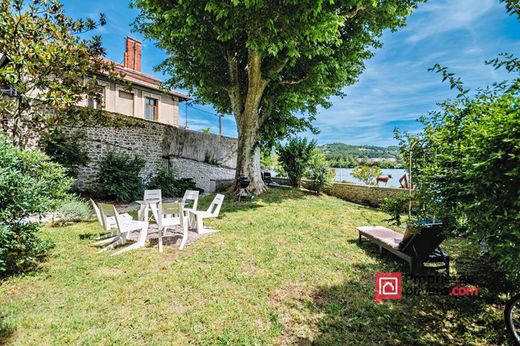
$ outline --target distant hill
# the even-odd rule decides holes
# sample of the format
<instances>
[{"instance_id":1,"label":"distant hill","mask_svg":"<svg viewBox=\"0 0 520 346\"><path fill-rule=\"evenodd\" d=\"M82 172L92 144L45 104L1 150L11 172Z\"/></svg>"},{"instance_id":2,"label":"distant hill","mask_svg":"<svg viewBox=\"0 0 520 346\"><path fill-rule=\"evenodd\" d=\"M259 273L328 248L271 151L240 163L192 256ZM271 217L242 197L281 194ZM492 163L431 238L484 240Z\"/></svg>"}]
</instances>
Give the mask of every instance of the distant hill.
<instances>
[{"instance_id":1,"label":"distant hill","mask_svg":"<svg viewBox=\"0 0 520 346\"><path fill-rule=\"evenodd\" d=\"M366 163L379 165L383 168L402 168L399 147L397 146L390 146L386 147L366 145L359 146L342 143L333 143L320 146L320 147L326 155L332 167L345 168L351 168L361 163Z\"/></svg>"}]
</instances>

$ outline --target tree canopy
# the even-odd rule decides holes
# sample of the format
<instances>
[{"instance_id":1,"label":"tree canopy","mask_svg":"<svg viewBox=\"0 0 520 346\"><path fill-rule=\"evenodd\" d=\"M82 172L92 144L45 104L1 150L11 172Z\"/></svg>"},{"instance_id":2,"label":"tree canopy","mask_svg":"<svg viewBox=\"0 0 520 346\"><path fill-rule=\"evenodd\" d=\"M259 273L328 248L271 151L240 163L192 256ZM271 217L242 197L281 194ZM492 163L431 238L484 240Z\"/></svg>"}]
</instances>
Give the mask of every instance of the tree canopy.
<instances>
[{"instance_id":1,"label":"tree canopy","mask_svg":"<svg viewBox=\"0 0 520 346\"><path fill-rule=\"evenodd\" d=\"M513 283L520 278L520 176L520 60L509 54L502 54L499 58L487 62L497 68L504 67L515 78L477 90L473 96L464 86L463 82L446 68L437 65L432 69L442 74L458 92L457 99L444 101L440 109L423 118L424 130L417 136L402 137L405 151L411 143L419 143L414 146L412 176L417 190L416 194L424 204L425 211L439 219L455 234L462 235L481 243L482 249L494 259L498 269L508 273Z\"/></svg>"},{"instance_id":2,"label":"tree canopy","mask_svg":"<svg viewBox=\"0 0 520 346\"><path fill-rule=\"evenodd\" d=\"M90 109L77 107L78 103L85 98L94 98L101 102L96 78L100 75L115 77L109 64L101 57L104 53L99 36L94 36L90 39L81 39L81 35L106 22L102 14L98 21L91 19L71 19L65 15L62 4L56 0L38 0L34 1L14 0L2 0L0 5L0 87L3 93L10 96L0 98L0 118L2 131L8 134L13 143L22 147L33 144L40 133L55 125L73 122L83 122L96 111Z\"/></svg>"},{"instance_id":3,"label":"tree canopy","mask_svg":"<svg viewBox=\"0 0 520 346\"><path fill-rule=\"evenodd\" d=\"M249 175L252 189L262 191L257 152L259 144L270 145L291 133L311 127L311 122L319 107L329 107L329 96L341 94L341 89L346 85L355 83L364 68L364 61L373 55L373 49L382 46L378 39L385 29L394 30L405 24L406 17L411 14L421 0L347 0L339 1L305 0L300 1L234 0L228 1L206 0L194 2L157 0L133 0L141 12L134 26L148 37L156 40L159 47L165 50L168 56L158 68L170 77L166 82L172 86L188 89L199 101L213 104L221 112L234 114L238 126L239 141L237 175Z\"/></svg>"}]
</instances>

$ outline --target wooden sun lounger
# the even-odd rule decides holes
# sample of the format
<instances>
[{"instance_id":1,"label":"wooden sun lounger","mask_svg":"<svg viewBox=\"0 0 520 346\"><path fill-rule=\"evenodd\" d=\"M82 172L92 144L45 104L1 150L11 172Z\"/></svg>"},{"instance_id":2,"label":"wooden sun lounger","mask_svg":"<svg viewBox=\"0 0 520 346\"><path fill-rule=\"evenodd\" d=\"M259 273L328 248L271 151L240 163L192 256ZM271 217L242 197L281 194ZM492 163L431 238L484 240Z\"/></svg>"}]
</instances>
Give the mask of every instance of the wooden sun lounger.
<instances>
[{"instance_id":1,"label":"wooden sun lounger","mask_svg":"<svg viewBox=\"0 0 520 346\"><path fill-rule=\"evenodd\" d=\"M358 242L361 244L362 236L379 246L380 257L384 249L405 260L409 265L410 272L414 275L422 270L425 262L430 262L443 263L442 265L434 267L427 267L434 269L446 269L449 276L449 256L444 253L440 247L440 245L444 239L442 232L442 224L426 224L421 226L417 231L413 233L409 231L404 235L382 226L369 226L357 227L359 234Z\"/></svg>"}]
</instances>

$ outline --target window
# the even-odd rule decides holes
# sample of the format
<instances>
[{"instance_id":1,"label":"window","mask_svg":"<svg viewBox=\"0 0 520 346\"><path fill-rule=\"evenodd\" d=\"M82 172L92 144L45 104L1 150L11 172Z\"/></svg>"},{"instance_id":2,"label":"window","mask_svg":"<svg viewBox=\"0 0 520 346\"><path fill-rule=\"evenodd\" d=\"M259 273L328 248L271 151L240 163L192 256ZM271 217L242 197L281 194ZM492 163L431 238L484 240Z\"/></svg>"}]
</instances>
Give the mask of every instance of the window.
<instances>
[{"instance_id":1,"label":"window","mask_svg":"<svg viewBox=\"0 0 520 346\"><path fill-rule=\"evenodd\" d=\"M119 94L117 108L119 113L132 116L134 115L134 94L130 92L119 90Z\"/></svg>"},{"instance_id":2,"label":"window","mask_svg":"<svg viewBox=\"0 0 520 346\"><path fill-rule=\"evenodd\" d=\"M0 85L0 93L5 95L14 97L17 96L17 90L13 87L6 86Z\"/></svg>"},{"instance_id":3,"label":"window","mask_svg":"<svg viewBox=\"0 0 520 346\"><path fill-rule=\"evenodd\" d=\"M155 121L159 120L158 119L158 100L153 98L147 97L146 96L145 103L145 119Z\"/></svg>"}]
</instances>

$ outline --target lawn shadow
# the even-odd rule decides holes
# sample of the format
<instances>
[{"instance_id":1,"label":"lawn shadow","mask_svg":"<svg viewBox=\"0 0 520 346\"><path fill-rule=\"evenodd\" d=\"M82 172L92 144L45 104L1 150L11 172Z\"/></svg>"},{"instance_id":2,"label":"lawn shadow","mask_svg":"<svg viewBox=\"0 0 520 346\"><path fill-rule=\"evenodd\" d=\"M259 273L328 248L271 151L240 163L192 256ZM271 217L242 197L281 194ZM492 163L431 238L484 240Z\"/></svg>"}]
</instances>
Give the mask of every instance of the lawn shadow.
<instances>
[{"instance_id":1,"label":"lawn shadow","mask_svg":"<svg viewBox=\"0 0 520 346\"><path fill-rule=\"evenodd\" d=\"M473 260L463 264L459 262L459 275L466 275L473 279L479 291L478 296L449 296L454 283L444 275L438 275L439 281L434 284L411 278L407 273L406 266L389 254L385 254L383 259L386 263L354 264L349 274L349 278L340 285L319 288L312 293L312 300L309 305L320 318L316 323L317 335L313 340L299 340L299 344L331 345L336 344L377 344L400 345L404 344L425 345L466 344L507 344L502 312L504 302L497 296L501 290L496 288L497 274L488 268L482 270L486 264L476 257L473 250L465 248L463 252L455 254L455 258L470 256ZM399 300L375 303L375 272L401 271L403 276L403 297ZM361 246L369 256L379 257L378 248L362 242ZM428 278L432 277L433 273L428 273Z\"/></svg>"},{"instance_id":2,"label":"lawn shadow","mask_svg":"<svg viewBox=\"0 0 520 346\"><path fill-rule=\"evenodd\" d=\"M266 206L272 204L282 203L289 200L298 200L314 194L310 191L294 188L287 188L271 187L264 193L251 199L243 199L239 202L236 195L226 191L224 202L221 210L221 214L253 210L265 207ZM209 207L210 204L214 197L214 193L199 199L198 210L204 210Z\"/></svg>"},{"instance_id":3,"label":"lawn shadow","mask_svg":"<svg viewBox=\"0 0 520 346\"><path fill-rule=\"evenodd\" d=\"M79 239L82 240L92 240L96 239L101 236L105 234L103 233L82 233L80 234L79 235Z\"/></svg>"},{"instance_id":4,"label":"lawn shadow","mask_svg":"<svg viewBox=\"0 0 520 346\"><path fill-rule=\"evenodd\" d=\"M311 304L321 318L317 321L318 335L314 340L299 340L300 344L312 343L318 345L348 344L425 345L466 344L480 343L499 344L505 343L505 333L500 332L503 327L503 322L500 315L490 313L484 300L473 297L461 297L439 296L425 294L405 295L398 301L387 301L376 305L374 298L375 273L381 270L375 265L354 265L353 271L361 275L353 279L347 280L341 285L321 288L313 292Z\"/></svg>"},{"instance_id":5,"label":"lawn shadow","mask_svg":"<svg viewBox=\"0 0 520 346\"><path fill-rule=\"evenodd\" d=\"M456 278L460 277L465 280L470 281L467 283L479 287L479 292L484 293L481 298L494 302L499 301L499 294L512 292L514 289L511 283L504 280L504 274L495 271L490 261L479 253L477 246L462 238L445 240L442 245L443 251L447 253L450 257L450 274ZM349 239L348 243L357 245L361 249L369 256L384 261L385 265L391 265L397 271L408 273L409 267L406 262L388 251L383 251L383 256L380 256L378 245L365 240L359 243L357 239ZM437 270L429 269L426 262L425 271L419 275L438 276L446 276L446 271L443 269Z\"/></svg>"},{"instance_id":6,"label":"lawn shadow","mask_svg":"<svg viewBox=\"0 0 520 346\"><path fill-rule=\"evenodd\" d=\"M4 316L0 316L0 345L7 345L15 329L11 326L10 326L5 322L5 318Z\"/></svg>"}]
</instances>

